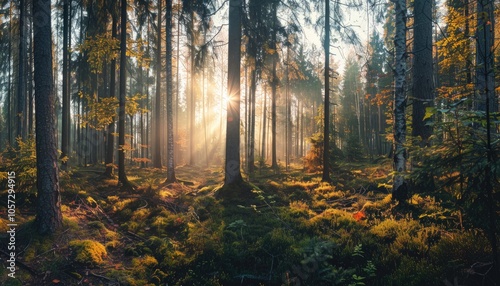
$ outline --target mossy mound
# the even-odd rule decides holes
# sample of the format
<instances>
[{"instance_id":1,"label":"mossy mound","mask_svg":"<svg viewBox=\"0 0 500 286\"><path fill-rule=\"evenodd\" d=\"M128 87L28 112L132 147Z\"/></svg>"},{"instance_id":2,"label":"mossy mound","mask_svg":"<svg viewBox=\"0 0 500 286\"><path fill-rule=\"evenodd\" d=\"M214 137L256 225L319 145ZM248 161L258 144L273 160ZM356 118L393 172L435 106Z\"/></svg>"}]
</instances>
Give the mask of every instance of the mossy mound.
<instances>
[{"instance_id":1,"label":"mossy mound","mask_svg":"<svg viewBox=\"0 0 500 286\"><path fill-rule=\"evenodd\" d=\"M72 258L74 262L85 265L91 266L95 266L104 263L104 258L108 255L105 246L100 243L96 241L90 240L74 240L70 241L69 245L72 252Z\"/></svg>"},{"instance_id":2,"label":"mossy mound","mask_svg":"<svg viewBox=\"0 0 500 286\"><path fill-rule=\"evenodd\" d=\"M252 191L259 188L247 182L243 181L238 184L226 184L214 189L215 198L227 203L244 203L250 201L257 201L257 195Z\"/></svg>"}]
</instances>

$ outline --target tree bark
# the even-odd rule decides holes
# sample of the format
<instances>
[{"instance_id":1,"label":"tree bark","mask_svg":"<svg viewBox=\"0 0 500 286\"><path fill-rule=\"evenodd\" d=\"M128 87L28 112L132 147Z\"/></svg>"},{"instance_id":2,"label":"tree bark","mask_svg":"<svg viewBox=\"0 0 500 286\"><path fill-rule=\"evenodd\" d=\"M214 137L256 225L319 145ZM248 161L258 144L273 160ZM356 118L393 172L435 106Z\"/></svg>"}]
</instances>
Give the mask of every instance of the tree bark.
<instances>
[{"instance_id":1,"label":"tree bark","mask_svg":"<svg viewBox=\"0 0 500 286\"><path fill-rule=\"evenodd\" d=\"M189 138L190 145L189 150L189 165L193 166L195 163L195 140L194 142L196 124L195 120L196 116L196 96L194 91L195 85L195 74L196 76L195 67L195 42L194 19L194 11L191 11L191 15L189 31L190 39L190 66L191 70L190 79L190 96L189 121L190 125Z\"/></svg>"},{"instance_id":2,"label":"tree bark","mask_svg":"<svg viewBox=\"0 0 500 286\"><path fill-rule=\"evenodd\" d=\"M273 1L272 5L273 21L273 28L271 44L273 48L274 52L272 56L272 88L271 117L272 131L271 129L272 136L271 151L272 163L271 168L275 170L278 169L276 149L276 125L277 117L276 111L277 89L278 83L277 70L276 72L278 59L277 48L277 1Z\"/></svg>"},{"instance_id":3,"label":"tree bark","mask_svg":"<svg viewBox=\"0 0 500 286\"><path fill-rule=\"evenodd\" d=\"M266 138L267 118L267 88L268 87L264 86L264 101L262 117L263 117L262 122L262 131L261 150L261 159L264 163L266 160Z\"/></svg>"},{"instance_id":4,"label":"tree bark","mask_svg":"<svg viewBox=\"0 0 500 286\"><path fill-rule=\"evenodd\" d=\"M401 202L406 198L406 183L404 177L404 173L406 169L406 150L404 146L406 139L406 123L405 119L406 97L405 91L406 87L406 15L407 11L406 6L406 0L393 0L395 4L396 22L395 40L394 38L395 49L394 92L394 139L393 166L395 173L393 183L393 188L392 192L393 198Z\"/></svg>"},{"instance_id":5,"label":"tree bark","mask_svg":"<svg viewBox=\"0 0 500 286\"><path fill-rule=\"evenodd\" d=\"M34 17L34 60L35 70L34 79L35 83L36 125L36 138L37 184L38 193L37 198L36 226L40 234L50 234L55 232L62 224L62 220L60 196L56 141L55 136L55 96L53 88L52 65L51 13L50 1L39 0L35 0L33 9Z\"/></svg>"},{"instance_id":6,"label":"tree bark","mask_svg":"<svg viewBox=\"0 0 500 286\"><path fill-rule=\"evenodd\" d=\"M330 44L330 5L329 0L325 0L325 39L324 43L325 57L325 66L324 70L325 84L324 113L323 148L323 166L322 181L327 182L331 181L330 175L329 152L330 149L329 144L329 128L330 124L329 115L329 110L330 102L329 95L330 91L329 82L330 81L329 74L330 67L329 66Z\"/></svg>"},{"instance_id":7,"label":"tree bark","mask_svg":"<svg viewBox=\"0 0 500 286\"><path fill-rule=\"evenodd\" d=\"M229 29L228 52L228 91L229 99L227 105L226 149L225 174L225 185L239 184L243 181L240 169L240 61L241 57L240 53L241 39L241 0L230 0L229 5Z\"/></svg>"},{"instance_id":8,"label":"tree bark","mask_svg":"<svg viewBox=\"0 0 500 286\"><path fill-rule=\"evenodd\" d=\"M124 151L125 143L125 114L126 92L126 45L127 31L126 27L127 21L127 0L121 0L121 19L120 52L120 84L119 107L119 117L118 128L119 136L118 161L118 180L120 184L126 187L130 187L130 184L126 175L125 168L125 149Z\"/></svg>"},{"instance_id":9,"label":"tree bark","mask_svg":"<svg viewBox=\"0 0 500 286\"><path fill-rule=\"evenodd\" d=\"M252 174L255 170L255 122L256 92L256 87L257 77L256 66L254 66L251 72L250 79L251 83L250 84L249 94L250 98L249 99L250 103L249 129L250 127L249 134L248 158L247 164L248 166L248 172Z\"/></svg>"},{"instance_id":10,"label":"tree bark","mask_svg":"<svg viewBox=\"0 0 500 286\"><path fill-rule=\"evenodd\" d=\"M24 124L25 111L26 99L26 85L25 68L26 46L25 24L26 12L26 4L24 0L20 0L19 5L20 14L19 17L19 46L18 63L17 104L17 122L16 137L21 137L24 141L26 138L26 133L25 135L26 128Z\"/></svg>"},{"instance_id":11,"label":"tree bark","mask_svg":"<svg viewBox=\"0 0 500 286\"><path fill-rule=\"evenodd\" d=\"M500 277L500 268L497 244L497 218L495 208L494 188L492 182L494 176L491 168L494 158L492 147L492 132L495 132L495 126L491 120L491 114L498 112L498 101L495 94L494 47L494 29L495 25L494 10L494 4L492 0L479 0L477 3L477 24L476 37L477 41L476 50L476 88L479 93L479 97L477 106L478 110L485 112L487 137L486 141L487 157L487 164L484 171L484 189L486 200L486 205L488 216L488 233L493 256L494 267L493 277Z\"/></svg>"},{"instance_id":12,"label":"tree bark","mask_svg":"<svg viewBox=\"0 0 500 286\"><path fill-rule=\"evenodd\" d=\"M167 183L175 182L177 180L175 175L174 148L174 137L173 114L173 87L172 58L172 0L166 0L166 73L167 105L167 113L166 111L167 120Z\"/></svg>"},{"instance_id":13,"label":"tree bark","mask_svg":"<svg viewBox=\"0 0 500 286\"><path fill-rule=\"evenodd\" d=\"M69 65L69 40L68 42L70 25L69 12L69 0L64 0L63 9L63 69L62 74L63 78L62 83L62 119L61 142L61 158L63 158L61 169L67 169L67 160L69 156L70 124L70 102L69 83L70 85L69 76L70 76L68 67Z\"/></svg>"},{"instance_id":14,"label":"tree bark","mask_svg":"<svg viewBox=\"0 0 500 286\"><path fill-rule=\"evenodd\" d=\"M424 118L427 106L432 108L434 99L433 65L432 44L432 0L415 0L414 5L414 22L413 69L412 75L413 79L412 92L413 99L412 120L412 136L421 138L423 146L428 145L429 138L432 134L432 127L425 122Z\"/></svg>"},{"instance_id":15,"label":"tree bark","mask_svg":"<svg viewBox=\"0 0 500 286\"><path fill-rule=\"evenodd\" d=\"M158 168L162 168L161 151L161 125L162 127L161 120L161 70L162 66L161 55L161 44L162 40L161 33L161 14L162 7L161 9L162 0L158 0L157 29L157 40L156 63L156 88L155 115L155 137L154 135L155 141L153 145L153 152L152 156L153 163L153 167Z\"/></svg>"},{"instance_id":16,"label":"tree bark","mask_svg":"<svg viewBox=\"0 0 500 286\"><path fill-rule=\"evenodd\" d=\"M114 171L114 147L115 117L112 122L108 126L107 143L107 147L105 163L106 168L104 175L112 178ZM112 59L110 68L109 97L113 99L116 95L116 59ZM112 14L112 35L111 35L113 39L117 38L117 16ZM115 13L114 11L111 13Z\"/></svg>"},{"instance_id":17,"label":"tree bark","mask_svg":"<svg viewBox=\"0 0 500 286\"><path fill-rule=\"evenodd\" d=\"M491 112L495 112L499 109L495 95L494 51L493 47L494 43L494 28L495 19L493 13L493 1L489 0L481 0L477 2L477 10L476 49L476 89L479 93L479 97L477 101L477 110L486 111L486 97L490 101L489 110Z\"/></svg>"}]
</instances>

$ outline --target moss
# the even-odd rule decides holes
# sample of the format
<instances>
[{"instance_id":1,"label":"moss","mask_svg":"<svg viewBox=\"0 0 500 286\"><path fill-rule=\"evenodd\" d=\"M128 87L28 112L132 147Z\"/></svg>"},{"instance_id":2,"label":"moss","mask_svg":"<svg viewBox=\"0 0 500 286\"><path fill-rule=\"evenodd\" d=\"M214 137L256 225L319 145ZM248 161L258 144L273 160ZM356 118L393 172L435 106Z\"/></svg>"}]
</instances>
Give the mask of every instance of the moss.
<instances>
[{"instance_id":1,"label":"moss","mask_svg":"<svg viewBox=\"0 0 500 286\"><path fill-rule=\"evenodd\" d=\"M151 275L154 271L155 267L158 266L158 262L156 258L150 255L145 255L145 256L137 258L133 258L132 261L133 270L132 271L134 275L134 277L145 280L146 279L150 279Z\"/></svg>"},{"instance_id":2,"label":"moss","mask_svg":"<svg viewBox=\"0 0 500 286\"><path fill-rule=\"evenodd\" d=\"M131 220L141 221L147 219L150 215L151 214L150 210L146 208L141 208L143 209L139 209L133 212Z\"/></svg>"},{"instance_id":3,"label":"moss","mask_svg":"<svg viewBox=\"0 0 500 286\"><path fill-rule=\"evenodd\" d=\"M419 222L411 219L407 220L406 219L402 220L388 219L383 221L379 224L372 227L370 231L371 233L380 238L383 242L387 243L391 243L396 240L399 235L406 234L413 236L417 234L422 227Z\"/></svg>"},{"instance_id":4,"label":"moss","mask_svg":"<svg viewBox=\"0 0 500 286\"><path fill-rule=\"evenodd\" d=\"M115 249L119 246L120 242L117 240L114 240L107 242L105 246L106 246L106 249L111 251Z\"/></svg>"},{"instance_id":5,"label":"moss","mask_svg":"<svg viewBox=\"0 0 500 286\"><path fill-rule=\"evenodd\" d=\"M360 230L364 227L355 220L352 214L348 212L342 210L329 208L317 215L310 219L307 224L309 229L316 235L325 238L332 237L337 237L340 230L344 231L350 234Z\"/></svg>"},{"instance_id":6,"label":"moss","mask_svg":"<svg viewBox=\"0 0 500 286\"><path fill-rule=\"evenodd\" d=\"M92 221L87 224L90 228L92 228L100 230L105 229L105 227L103 223L99 221Z\"/></svg>"},{"instance_id":7,"label":"moss","mask_svg":"<svg viewBox=\"0 0 500 286\"><path fill-rule=\"evenodd\" d=\"M100 243L96 241L90 240L74 240L70 241L69 245L72 252L72 259L76 262L82 264L91 266L95 266L100 264L104 262L104 258L107 256L107 252L105 246Z\"/></svg>"},{"instance_id":8,"label":"moss","mask_svg":"<svg viewBox=\"0 0 500 286\"><path fill-rule=\"evenodd\" d=\"M152 268L158 265L158 261L154 257L149 255L145 255L145 256L140 258L136 258L132 259L132 264L134 268Z\"/></svg>"},{"instance_id":9,"label":"moss","mask_svg":"<svg viewBox=\"0 0 500 286\"><path fill-rule=\"evenodd\" d=\"M403 285L412 286L427 285L431 286L436 285L442 285L442 279L439 267L430 263L426 260L417 260L406 257L403 257L400 264L392 274L390 279L393 285Z\"/></svg>"}]
</instances>

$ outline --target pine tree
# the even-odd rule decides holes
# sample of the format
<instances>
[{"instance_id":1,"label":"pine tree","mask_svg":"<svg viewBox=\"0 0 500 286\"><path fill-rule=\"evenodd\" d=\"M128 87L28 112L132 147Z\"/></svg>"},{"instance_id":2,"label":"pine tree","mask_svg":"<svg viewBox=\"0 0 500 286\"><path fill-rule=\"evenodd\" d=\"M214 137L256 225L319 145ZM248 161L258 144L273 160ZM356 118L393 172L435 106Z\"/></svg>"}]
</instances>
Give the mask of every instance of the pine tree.
<instances>
[{"instance_id":1,"label":"pine tree","mask_svg":"<svg viewBox=\"0 0 500 286\"><path fill-rule=\"evenodd\" d=\"M166 73L167 105L167 180L165 180L169 183L177 181L175 174L174 151L174 141L173 118L173 85L172 80L173 76L172 71L172 0L166 0L166 46Z\"/></svg>"},{"instance_id":2,"label":"pine tree","mask_svg":"<svg viewBox=\"0 0 500 286\"><path fill-rule=\"evenodd\" d=\"M62 225L62 221L57 154L57 149L55 135L55 95L53 87L52 65L51 10L50 1L40 0L34 0L33 13L36 20L34 27L34 60L35 70L34 79L35 83L36 123L36 128L37 188L38 189L37 198L36 224L39 234L49 234L53 233Z\"/></svg>"},{"instance_id":3,"label":"pine tree","mask_svg":"<svg viewBox=\"0 0 500 286\"><path fill-rule=\"evenodd\" d=\"M240 169L240 64L241 18L241 0L230 0L229 5L229 29L228 52L228 88L229 100L227 106L226 148L225 175L225 185L232 185L241 183L243 181Z\"/></svg>"},{"instance_id":4,"label":"pine tree","mask_svg":"<svg viewBox=\"0 0 500 286\"><path fill-rule=\"evenodd\" d=\"M412 81L412 136L421 138L423 146L429 144L428 140L432 133L432 128L430 124L426 124L424 118L427 107L433 107L434 95L433 63L432 18L432 0L416 0L414 3L414 33L413 52Z\"/></svg>"}]
</instances>

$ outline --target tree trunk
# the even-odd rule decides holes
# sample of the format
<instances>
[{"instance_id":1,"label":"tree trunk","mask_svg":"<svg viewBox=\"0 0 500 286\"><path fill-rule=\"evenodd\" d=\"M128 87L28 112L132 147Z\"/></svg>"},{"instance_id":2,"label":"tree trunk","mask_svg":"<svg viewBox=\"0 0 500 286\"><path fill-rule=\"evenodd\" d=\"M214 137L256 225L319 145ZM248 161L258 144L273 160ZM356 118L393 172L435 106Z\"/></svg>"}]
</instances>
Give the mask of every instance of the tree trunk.
<instances>
[{"instance_id":1,"label":"tree trunk","mask_svg":"<svg viewBox=\"0 0 500 286\"><path fill-rule=\"evenodd\" d=\"M34 53L35 75L34 73L36 104L36 138L37 184L38 193L37 198L36 224L39 234L53 234L62 224L62 220L60 196L56 141L55 136L55 96L53 88L52 69L52 49L51 26L51 12L50 1L39 0L35 0L33 11L35 19L34 32Z\"/></svg>"},{"instance_id":2,"label":"tree trunk","mask_svg":"<svg viewBox=\"0 0 500 286\"><path fill-rule=\"evenodd\" d=\"M413 70L412 75L413 79L412 92L413 99L412 120L412 136L416 137L420 136L422 141L423 146L429 144L428 140L432 133L432 127L425 122L424 118L427 107L432 107L434 99L433 65L432 44L432 0L415 0L414 5L414 23Z\"/></svg>"},{"instance_id":3,"label":"tree trunk","mask_svg":"<svg viewBox=\"0 0 500 286\"><path fill-rule=\"evenodd\" d=\"M477 25L476 36L477 40L476 51L476 88L479 94L478 110L485 112L487 137L486 142L487 146L487 164L484 171L484 187L488 217L488 234L493 253L494 271L493 277L500 277L500 267L498 255L497 240L497 219L495 210L496 206L492 181L494 177L491 167L494 161L494 156L492 148L492 137L491 133L496 131L494 125L491 121L491 114L498 112L498 102L495 93L494 48L494 29L495 25L494 10L494 4L492 0L481 0L477 2Z\"/></svg>"},{"instance_id":4,"label":"tree trunk","mask_svg":"<svg viewBox=\"0 0 500 286\"><path fill-rule=\"evenodd\" d=\"M243 181L240 169L240 66L241 26L241 0L230 0L229 5L229 29L228 52L228 91L229 99L227 105L226 149L225 174L225 185L239 184Z\"/></svg>"},{"instance_id":5,"label":"tree trunk","mask_svg":"<svg viewBox=\"0 0 500 286\"><path fill-rule=\"evenodd\" d=\"M194 10L191 13L190 28L190 32L189 30L190 36L190 64L191 68L190 73L191 71L190 80L190 94L189 123L190 121L189 138L190 145L189 152L189 165L193 166L195 163L195 146L194 142L196 123L195 124L196 96L194 91L195 85L195 74L196 76L195 67L195 43L194 20Z\"/></svg>"},{"instance_id":6,"label":"tree trunk","mask_svg":"<svg viewBox=\"0 0 500 286\"><path fill-rule=\"evenodd\" d=\"M33 74L33 39L31 36L29 37L30 41L28 47L27 75L28 100L27 113L27 123L26 127L28 136L34 135L34 105ZM29 25L28 35L32 35L33 31L33 17L28 17ZM31 1L28 6L31 12L32 12L33 3Z\"/></svg>"},{"instance_id":7,"label":"tree trunk","mask_svg":"<svg viewBox=\"0 0 500 286\"><path fill-rule=\"evenodd\" d=\"M250 74L251 80L249 93L250 99L250 125L249 136L248 157L248 161L247 163L248 167L248 171L250 174L254 172L255 168L255 118L256 96L256 84L257 78L255 65Z\"/></svg>"},{"instance_id":8,"label":"tree trunk","mask_svg":"<svg viewBox=\"0 0 500 286\"><path fill-rule=\"evenodd\" d=\"M263 113L262 118L263 116L262 131L261 150L261 159L265 164L266 158L266 140L267 114L267 88L268 87L264 86L264 98Z\"/></svg>"},{"instance_id":9,"label":"tree trunk","mask_svg":"<svg viewBox=\"0 0 500 286\"><path fill-rule=\"evenodd\" d=\"M157 40L156 63L156 88L155 115L155 125L154 123L155 136L154 134L155 141L153 145L153 167L162 169L161 150L161 125L162 127L161 120L161 70L162 66L161 55L161 44L162 40L161 33L161 14L162 7L161 9L162 0L158 0L157 29Z\"/></svg>"},{"instance_id":10,"label":"tree trunk","mask_svg":"<svg viewBox=\"0 0 500 286\"><path fill-rule=\"evenodd\" d=\"M125 149L124 151L125 143L125 112L126 90L126 40L127 36L126 32L127 16L127 0L121 0L121 24L120 47L120 84L119 107L119 114L118 131L119 135L118 160L118 179L119 183L125 187L130 187L130 184L127 178L125 171Z\"/></svg>"},{"instance_id":11,"label":"tree trunk","mask_svg":"<svg viewBox=\"0 0 500 286\"><path fill-rule=\"evenodd\" d=\"M112 178L114 171L114 141L115 123L115 119L113 119L113 122L108 125L107 144L106 149L107 147L105 162L106 169L104 175ZM113 99L116 95L116 59L112 59L110 69L109 92L109 97ZM117 16L113 15L112 18L112 37L114 40L117 36Z\"/></svg>"},{"instance_id":12,"label":"tree trunk","mask_svg":"<svg viewBox=\"0 0 500 286\"><path fill-rule=\"evenodd\" d=\"M62 91L62 119L61 142L61 152L62 164L61 168L64 170L67 169L67 162L69 155L70 125L70 99L69 86L70 82L69 77L70 76L69 69L69 40L68 42L70 26L69 11L69 0L64 0L63 9L63 52Z\"/></svg>"},{"instance_id":13,"label":"tree trunk","mask_svg":"<svg viewBox=\"0 0 500 286\"><path fill-rule=\"evenodd\" d=\"M405 91L406 87L406 15L407 11L406 6L406 0L394 0L395 4L396 22L396 27L394 43L395 45L395 58L394 83L395 87L394 94L394 130L393 165L395 173L392 194L394 199L401 202L407 197L406 183L404 179L404 173L406 169L406 150L404 146L406 139L406 123L405 119L406 97Z\"/></svg>"},{"instance_id":14,"label":"tree trunk","mask_svg":"<svg viewBox=\"0 0 500 286\"><path fill-rule=\"evenodd\" d=\"M20 137L24 141L26 138L24 120L26 115L25 113L26 97L25 56L26 58L26 39L25 30L26 8L26 4L24 0L20 0L19 8L20 12L19 19L19 43L18 66L18 85L17 94L17 122L16 137Z\"/></svg>"},{"instance_id":15,"label":"tree trunk","mask_svg":"<svg viewBox=\"0 0 500 286\"><path fill-rule=\"evenodd\" d=\"M173 115L173 84L172 80L173 76L172 71L172 0L166 0L166 73L167 105L167 111L166 113L167 119L167 178L166 183L176 182L174 155L175 155L174 148L174 138Z\"/></svg>"},{"instance_id":16,"label":"tree trunk","mask_svg":"<svg viewBox=\"0 0 500 286\"><path fill-rule=\"evenodd\" d=\"M330 92L329 81L330 81L329 74L330 67L329 66L330 44L330 5L329 0L325 0L325 39L324 43L325 57L324 79L325 83L324 113L323 148L323 166L322 181L327 182L331 181L330 175L329 154L330 147L329 146L329 128L330 124L329 115L329 108L330 104L329 93Z\"/></svg>"},{"instance_id":17,"label":"tree trunk","mask_svg":"<svg viewBox=\"0 0 500 286\"><path fill-rule=\"evenodd\" d=\"M178 20L177 23L177 41L176 46L177 44L176 57L176 83L175 106L175 131L174 129L175 134L179 134L178 129L179 131L179 111L178 113L179 107L180 81L179 77L180 73L180 33L181 35L180 22L182 22ZM174 152L175 155L174 162L180 162L180 158L179 145L174 142L174 149L176 145L178 147L177 152L177 153ZM177 19L180 19L181 11L181 9L178 9ZM168 163L168 158L167 160L167 165ZM168 137L167 140L168 142Z\"/></svg>"},{"instance_id":18,"label":"tree trunk","mask_svg":"<svg viewBox=\"0 0 500 286\"><path fill-rule=\"evenodd\" d=\"M273 19L272 45L274 52L272 56L272 99L271 106L272 136L272 155L272 164L271 168L275 170L278 169L276 149L276 124L277 122L276 114L277 84L278 86L277 70L276 72L277 66L278 57L277 50L277 15L277 1L273 1L272 7Z\"/></svg>"},{"instance_id":19,"label":"tree trunk","mask_svg":"<svg viewBox=\"0 0 500 286\"><path fill-rule=\"evenodd\" d=\"M497 101L495 97L495 89L494 56L493 48L494 42L494 28L493 1L489 0L481 0L477 2L477 23L476 36L477 40L476 45L476 89L479 94L477 105L477 110L486 111L486 99L488 98L490 102L489 111L495 113L498 109Z\"/></svg>"},{"instance_id":20,"label":"tree trunk","mask_svg":"<svg viewBox=\"0 0 500 286\"><path fill-rule=\"evenodd\" d=\"M11 63L12 53L12 42L13 38L12 33L13 32L12 25L13 5L13 1L11 1L9 11L9 33L10 39L8 43L8 82L7 105L7 114L6 123L8 132L7 139L7 145L11 145L13 142L12 113L12 74L12 67Z\"/></svg>"}]
</instances>

